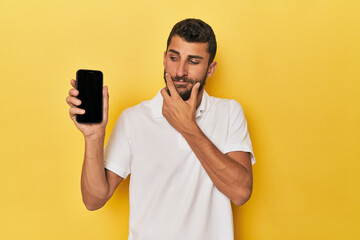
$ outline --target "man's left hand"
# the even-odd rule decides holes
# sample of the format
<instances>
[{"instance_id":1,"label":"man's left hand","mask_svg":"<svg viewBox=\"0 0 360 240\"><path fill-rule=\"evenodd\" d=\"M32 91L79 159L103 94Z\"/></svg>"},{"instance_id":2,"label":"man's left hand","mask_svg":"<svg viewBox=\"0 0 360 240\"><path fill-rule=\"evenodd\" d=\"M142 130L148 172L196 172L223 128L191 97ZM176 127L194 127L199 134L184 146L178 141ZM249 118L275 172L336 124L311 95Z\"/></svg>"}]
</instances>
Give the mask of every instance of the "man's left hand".
<instances>
[{"instance_id":1,"label":"man's left hand","mask_svg":"<svg viewBox=\"0 0 360 240\"><path fill-rule=\"evenodd\" d=\"M163 101L162 114L175 129L181 134L190 133L198 127L195 120L197 104L198 92L199 87L200 83L195 84L192 89L190 98L186 101L183 100L179 94L176 89L169 73L166 73L165 79L166 77L167 89L169 90L170 94L167 92L166 87L161 90L161 93L163 97Z\"/></svg>"}]
</instances>

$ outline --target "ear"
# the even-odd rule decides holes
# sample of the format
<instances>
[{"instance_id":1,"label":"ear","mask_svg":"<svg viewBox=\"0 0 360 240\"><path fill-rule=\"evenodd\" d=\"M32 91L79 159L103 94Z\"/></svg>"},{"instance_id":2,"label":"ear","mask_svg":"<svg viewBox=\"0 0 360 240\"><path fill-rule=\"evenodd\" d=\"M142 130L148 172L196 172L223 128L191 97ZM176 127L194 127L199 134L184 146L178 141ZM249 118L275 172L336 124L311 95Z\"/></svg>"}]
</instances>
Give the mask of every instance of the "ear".
<instances>
[{"instance_id":1,"label":"ear","mask_svg":"<svg viewBox=\"0 0 360 240\"><path fill-rule=\"evenodd\" d=\"M163 61L163 67L165 67L165 61L166 59L167 51L164 52Z\"/></svg>"},{"instance_id":2,"label":"ear","mask_svg":"<svg viewBox=\"0 0 360 240\"><path fill-rule=\"evenodd\" d=\"M207 73L207 78L211 77L214 73L216 69L217 65L217 62L214 61L209 65Z\"/></svg>"}]
</instances>

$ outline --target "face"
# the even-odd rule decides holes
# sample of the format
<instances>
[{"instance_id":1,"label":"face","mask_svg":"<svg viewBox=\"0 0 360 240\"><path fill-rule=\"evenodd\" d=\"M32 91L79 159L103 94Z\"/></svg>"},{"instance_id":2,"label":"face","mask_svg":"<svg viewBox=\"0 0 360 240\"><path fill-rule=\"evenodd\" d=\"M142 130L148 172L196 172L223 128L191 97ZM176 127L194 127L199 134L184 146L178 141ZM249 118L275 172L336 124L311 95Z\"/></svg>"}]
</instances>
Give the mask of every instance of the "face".
<instances>
[{"instance_id":1,"label":"face","mask_svg":"<svg viewBox=\"0 0 360 240\"><path fill-rule=\"evenodd\" d=\"M216 61L208 65L209 58L209 54L207 50L207 43L198 43L188 42L176 35L172 37L172 38L167 50L164 55L164 79L166 73L169 73L179 94L185 102L190 98L192 87L198 82L200 82L199 92L202 91L205 84L206 78L211 76L215 70L216 66Z\"/></svg>"}]
</instances>

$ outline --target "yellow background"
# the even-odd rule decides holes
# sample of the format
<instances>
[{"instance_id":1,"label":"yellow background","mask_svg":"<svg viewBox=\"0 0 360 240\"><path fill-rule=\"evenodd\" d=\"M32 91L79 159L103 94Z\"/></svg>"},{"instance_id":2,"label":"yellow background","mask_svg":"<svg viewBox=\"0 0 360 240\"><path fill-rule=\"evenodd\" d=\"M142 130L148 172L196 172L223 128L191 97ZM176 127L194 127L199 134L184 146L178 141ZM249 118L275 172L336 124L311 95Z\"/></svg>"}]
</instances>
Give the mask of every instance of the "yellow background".
<instances>
[{"instance_id":1,"label":"yellow background","mask_svg":"<svg viewBox=\"0 0 360 240\"><path fill-rule=\"evenodd\" d=\"M97 212L88 212L82 204L80 190L80 175L84 148L83 139L69 118L65 98L70 88L69 82L79 68L102 70L110 93L110 117L107 131L108 137L120 113L126 108L153 97L164 84L162 60L168 34L175 23L187 17L201 18L213 27L218 39L217 70L207 83L206 90L214 96L237 99L242 105L247 118L257 160L254 166L254 190L251 200L242 207L234 207L236 239L360 239L360 180L356 175L360 168L360 147L360 82L360 1L327 0L296 1L290 0L200 1L120 1L114 0L92 1L56 0L26 1L1 0L0 5L0 102L1 106L0 143L0 239L128 239L128 181L122 184L105 207Z\"/></svg>"}]
</instances>

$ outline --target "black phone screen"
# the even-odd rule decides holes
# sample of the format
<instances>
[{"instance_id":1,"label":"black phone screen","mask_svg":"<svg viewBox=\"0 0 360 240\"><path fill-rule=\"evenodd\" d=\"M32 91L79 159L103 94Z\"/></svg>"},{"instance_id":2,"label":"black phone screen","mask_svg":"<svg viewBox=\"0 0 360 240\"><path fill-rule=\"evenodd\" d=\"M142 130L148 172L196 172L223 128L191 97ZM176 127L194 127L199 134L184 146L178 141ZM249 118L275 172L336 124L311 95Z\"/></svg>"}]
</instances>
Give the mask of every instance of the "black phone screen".
<instances>
[{"instance_id":1,"label":"black phone screen","mask_svg":"<svg viewBox=\"0 0 360 240\"><path fill-rule=\"evenodd\" d=\"M103 88L103 75L101 71L93 70L81 70L83 69L77 71L76 76L76 87L79 92L78 99L81 100L81 105L78 107L85 110L85 114L81 115L76 115L76 121L80 123L101 123L103 116L103 96L102 92Z\"/></svg>"}]
</instances>

